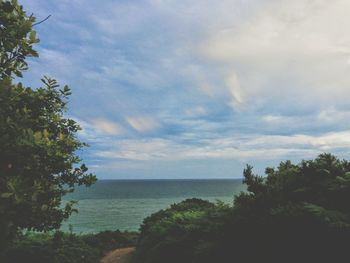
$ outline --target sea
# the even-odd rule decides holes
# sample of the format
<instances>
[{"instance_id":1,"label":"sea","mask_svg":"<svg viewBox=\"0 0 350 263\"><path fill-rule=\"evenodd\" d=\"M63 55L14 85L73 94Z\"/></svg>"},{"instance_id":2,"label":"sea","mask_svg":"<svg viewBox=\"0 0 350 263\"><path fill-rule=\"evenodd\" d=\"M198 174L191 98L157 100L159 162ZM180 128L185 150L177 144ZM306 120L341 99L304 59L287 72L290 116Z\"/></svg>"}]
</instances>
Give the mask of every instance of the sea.
<instances>
[{"instance_id":1,"label":"sea","mask_svg":"<svg viewBox=\"0 0 350 263\"><path fill-rule=\"evenodd\" d=\"M172 204L180 202L188 198L199 198L211 201L220 201L233 205L233 196L245 190L245 186L242 183L242 179L209 179L207 180L98 180L97 183L89 187L77 187L74 192L64 197L64 201L75 200L79 202L74 206L78 209L78 213L74 213L68 220L63 223L61 230L67 232L71 231L78 234L91 233L95 233L106 230L137 231L144 218L161 209L167 208Z\"/></svg>"}]
</instances>

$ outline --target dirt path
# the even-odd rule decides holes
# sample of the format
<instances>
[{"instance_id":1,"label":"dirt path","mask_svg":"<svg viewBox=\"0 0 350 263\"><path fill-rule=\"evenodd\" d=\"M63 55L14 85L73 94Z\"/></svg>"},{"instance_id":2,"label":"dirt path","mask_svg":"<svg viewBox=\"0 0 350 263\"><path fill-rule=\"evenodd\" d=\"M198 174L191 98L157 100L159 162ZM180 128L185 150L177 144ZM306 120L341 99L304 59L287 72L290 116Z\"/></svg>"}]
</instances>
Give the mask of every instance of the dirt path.
<instances>
[{"instance_id":1,"label":"dirt path","mask_svg":"<svg viewBox=\"0 0 350 263\"><path fill-rule=\"evenodd\" d=\"M130 260L133 253L135 249L134 247L128 247L130 248L125 248L117 249L108 253L105 257L101 259L100 263L129 263Z\"/></svg>"}]
</instances>

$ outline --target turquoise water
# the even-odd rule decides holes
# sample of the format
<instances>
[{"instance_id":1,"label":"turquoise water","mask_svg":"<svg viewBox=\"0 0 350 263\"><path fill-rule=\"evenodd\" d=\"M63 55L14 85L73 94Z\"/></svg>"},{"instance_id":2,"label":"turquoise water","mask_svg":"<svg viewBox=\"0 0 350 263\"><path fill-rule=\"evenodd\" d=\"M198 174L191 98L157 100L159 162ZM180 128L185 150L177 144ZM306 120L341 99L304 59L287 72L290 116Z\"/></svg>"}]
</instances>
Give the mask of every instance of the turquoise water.
<instances>
[{"instance_id":1,"label":"turquoise water","mask_svg":"<svg viewBox=\"0 0 350 263\"><path fill-rule=\"evenodd\" d=\"M225 179L221 180L100 180L94 185L89 188L83 187L78 187L75 192L66 197L65 200L78 200L78 213L71 216L68 221L63 224L62 231L68 231L69 225L72 225L74 233L87 233L98 232L104 230L124 230L133 231L138 229L144 218L161 209L169 207L173 203L179 202L187 198L195 197L211 201L220 200L226 203L232 204L233 196L244 189L241 179L235 180L230 180Z\"/></svg>"}]
</instances>

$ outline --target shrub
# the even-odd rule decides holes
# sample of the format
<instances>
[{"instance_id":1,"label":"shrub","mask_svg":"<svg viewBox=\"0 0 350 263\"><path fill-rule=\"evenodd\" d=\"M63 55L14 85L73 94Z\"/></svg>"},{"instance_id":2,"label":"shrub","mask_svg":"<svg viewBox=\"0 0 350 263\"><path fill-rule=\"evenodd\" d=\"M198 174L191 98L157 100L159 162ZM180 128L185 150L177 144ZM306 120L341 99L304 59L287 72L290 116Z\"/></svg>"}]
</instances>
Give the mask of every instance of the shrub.
<instances>
[{"instance_id":1,"label":"shrub","mask_svg":"<svg viewBox=\"0 0 350 263\"><path fill-rule=\"evenodd\" d=\"M135 261L140 263L181 262L190 262L199 255L204 248L207 249L212 246L212 240L217 239L216 232L222 227L222 223L216 219L221 218L230 211L229 207L220 203L214 204L203 200L195 199L188 199L180 203L173 205L169 208L158 212L145 219L140 228L141 232L137 248L137 252L135 256Z\"/></svg>"},{"instance_id":2,"label":"shrub","mask_svg":"<svg viewBox=\"0 0 350 263\"><path fill-rule=\"evenodd\" d=\"M276 168L267 168L265 177L253 175L252 167L248 165L244 171L244 182L247 186L247 191L235 196L233 208L195 199L188 200L172 206L168 209L160 211L145 219L141 231L136 253L136 262L143 263L173 262L190 263L203 263L216 262L220 263L239 262L283 262L287 261L304 262L308 261L313 262L321 261L340 262L347 256L347 246L350 242L350 162L338 159L330 154L322 154L314 160L303 161L298 164L293 164L289 161L283 162Z\"/></svg>"},{"instance_id":3,"label":"shrub","mask_svg":"<svg viewBox=\"0 0 350 263\"><path fill-rule=\"evenodd\" d=\"M28 233L24 235L20 235L12 246L5 253L5 255L1 262L8 263L26 263L30 262L41 263L97 263L104 254L110 250L122 247L132 246L135 245L137 238L137 233L114 231L106 231L96 234L78 235L59 232L44 234L32 233Z\"/></svg>"}]
</instances>

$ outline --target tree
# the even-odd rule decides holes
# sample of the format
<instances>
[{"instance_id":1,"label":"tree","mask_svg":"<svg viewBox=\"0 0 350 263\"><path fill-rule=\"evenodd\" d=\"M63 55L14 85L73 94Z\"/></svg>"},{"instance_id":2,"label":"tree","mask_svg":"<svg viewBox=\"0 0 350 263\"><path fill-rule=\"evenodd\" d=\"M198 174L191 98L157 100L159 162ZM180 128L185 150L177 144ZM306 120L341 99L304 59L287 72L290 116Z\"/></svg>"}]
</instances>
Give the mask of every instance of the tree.
<instances>
[{"instance_id":1,"label":"tree","mask_svg":"<svg viewBox=\"0 0 350 263\"><path fill-rule=\"evenodd\" d=\"M231 242L223 242L230 245L222 245L226 249L237 247L243 259L247 262L255 262L259 259L263 261L280 262L288 254L288 261L308 261L312 262L325 261L332 261L337 262L346 255L347 245L350 241L350 161L341 160L330 154L323 153L313 160L304 160L295 165L290 161L281 162L277 168L267 168L265 177L254 175L250 166L245 169L244 176L248 191L235 196L232 220L227 227L227 235L223 240ZM232 242L233 235L239 238L239 243ZM252 248L255 253L251 253Z\"/></svg>"},{"instance_id":2,"label":"tree","mask_svg":"<svg viewBox=\"0 0 350 263\"><path fill-rule=\"evenodd\" d=\"M81 159L76 155L76 151L87 145L79 141L76 134L80 127L74 120L64 117L67 107L68 98L71 92L67 85L61 89L55 80L46 77L42 79L43 87L35 89L24 86L20 83L13 83L13 76L22 76L21 72L27 68L27 64L25 60L27 56L37 56L37 52L33 50L32 45L38 41L32 28L36 18L32 15L28 17L16 0L10 2L0 2L0 118L0 247L9 240L18 229L25 229L43 231L59 228L62 221L67 218L74 210L72 206L74 202L69 202L63 206L62 197L66 194L73 191L76 185L90 185L96 181L95 175L87 173L87 168L84 164L80 165Z\"/></svg>"},{"instance_id":3,"label":"tree","mask_svg":"<svg viewBox=\"0 0 350 263\"><path fill-rule=\"evenodd\" d=\"M350 228L350 210L348 201L350 198L350 162L345 160L341 160L330 154L321 154L314 160L303 161L297 165L293 164L289 161L281 162L277 169L271 168L266 168L266 177L261 177L253 175L251 166L247 167L244 172L244 181L247 185L248 193L243 193L236 197L235 202L235 208L243 210L250 211L257 214L289 221L292 216L297 217L303 216L332 228Z\"/></svg>"},{"instance_id":4,"label":"tree","mask_svg":"<svg viewBox=\"0 0 350 263\"><path fill-rule=\"evenodd\" d=\"M35 22L35 18L33 15L27 16L22 6L18 5L17 0L7 1L0 0L0 5L0 77L2 79L15 75L21 77L22 75L22 71L27 69L28 66L25 60L27 56L37 57L38 53L33 48L33 44L37 43L40 41L36 36L36 32L31 28Z\"/></svg>"}]
</instances>

